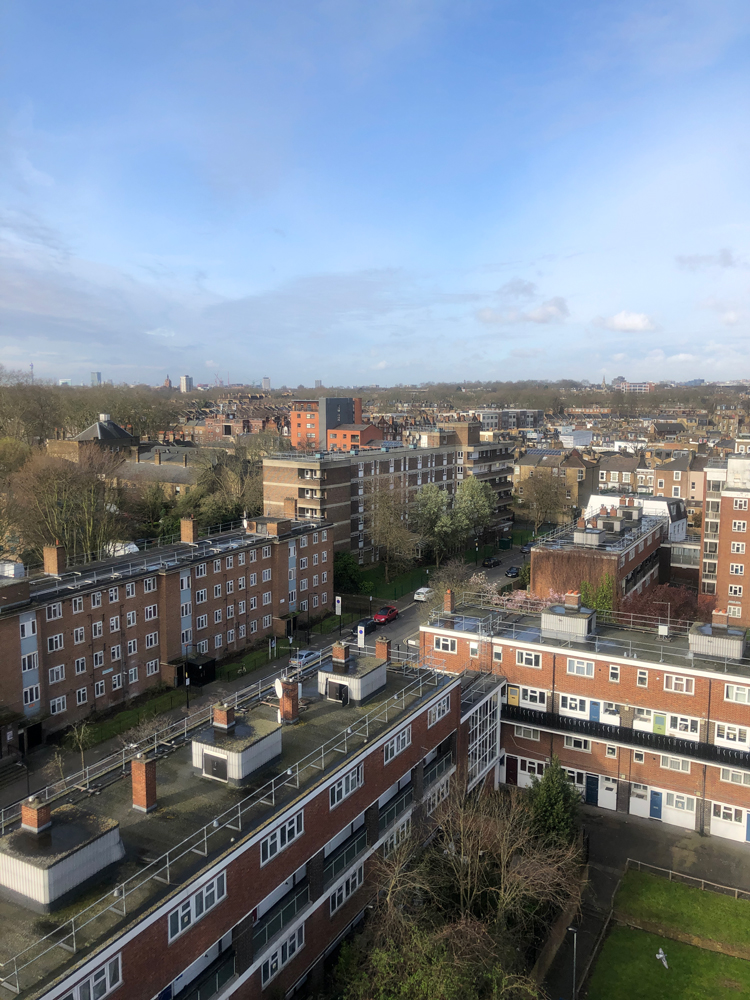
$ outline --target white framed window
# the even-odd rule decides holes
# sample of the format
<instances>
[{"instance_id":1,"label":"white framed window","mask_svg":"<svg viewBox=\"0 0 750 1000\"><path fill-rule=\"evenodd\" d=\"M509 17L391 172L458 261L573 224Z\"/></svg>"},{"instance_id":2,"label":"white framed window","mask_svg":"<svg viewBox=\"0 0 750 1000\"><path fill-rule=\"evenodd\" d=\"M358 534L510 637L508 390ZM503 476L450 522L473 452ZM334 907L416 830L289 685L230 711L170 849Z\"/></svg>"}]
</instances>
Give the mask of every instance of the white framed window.
<instances>
[{"instance_id":1,"label":"white framed window","mask_svg":"<svg viewBox=\"0 0 750 1000\"><path fill-rule=\"evenodd\" d=\"M262 620L262 625L263 629L271 627L272 621L272 615L265 615Z\"/></svg>"},{"instance_id":2,"label":"white framed window","mask_svg":"<svg viewBox=\"0 0 750 1000\"><path fill-rule=\"evenodd\" d=\"M88 690L85 686L77 690L76 695L76 701L78 706L82 705L87 703L87 698Z\"/></svg>"},{"instance_id":3,"label":"white framed window","mask_svg":"<svg viewBox=\"0 0 750 1000\"><path fill-rule=\"evenodd\" d=\"M243 566L245 565L246 557L244 552L242 552L238 554L238 566Z\"/></svg>"},{"instance_id":4,"label":"white framed window","mask_svg":"<svg viewBox=\"0 0 750 1000\"><path fill-rule=\"evenodd\" d=\"M131 582L126 584L126 598L131 598L135 597L136 590L135 583Z\"/></svg>"},{"instance_id":5,"label":"white framed window","mask_svg":"<svg viewBox=\"0 0 750 1000\"><path fill-rule=\"evenodd\" d=\"M744 576L744 564L730 563L729 568L730 575L740 576Z\"/></svg>"},{"instance_id":6,"label":"white framed window","mask_svg":"<svg viewBox=\"0 0 750 1000\"><path fill-rule=\"evenodd\" d=\"M695 801L693 797L684 795L679 793L666 792L666 806L670 808L694 812L695 806Z\"/></svg>"},{"instance_id":7,"label":"white framed window","mask_svg":"<svg viewBox=\"0 0 750 1000\"><path fill-rule=\"evenodd\" d=\"M151 605L145 607L144 612L144 617L146 621L153 620L158 617L158 605Z\"/></svg>"},{"instance_id":8,"label":"white framed window","mask_svg":"<svg viewBox=\"0 0 750 1000\"><path fill-rule=\"evenodd\" d=\"M747 528L747 520L732 520L732 532L742 533L746 532Z\"/></svg>"},{"instance_id":9,"label":"white framed window","mask_svg":"<svg viewBox=\"0 0 750 1000\"><path fill-rule=\"evenodd\" d=\"M182 603L180 610L180 617L189 617L192 613L192 602Z\"/></svg>"},{"instance_id":10,"label":"white framed window","mask_svg":"<svg viewBox=\"0 0 750 1000\"><path fill-rule=\"evenodd\" d=\"M528 727L516 725L518 726L514 726L514 733L516 737L536 741L540 741L540 730Z\"/></svg>"},{"instance_id":11,"label":"white framed window","mask_svg":"<svg viewBox=\"0 0 750 1000\"><path fill-rule=\"evenodd\" d=\"M119 600L119 587L113 587L109 589L108 595L110 603L117 603Z\"/></svg>"},{"instance_id":12,"label":"white framed window","mask_svg":"<svg viewBox=\"0 0 750 1000\"><path fill-rule=\"evenodd\" d=\"M387 858L395 850L405 841L408 839L411 833L411 817L409 816L398 825L384 841L382 845L383 856Z\"/></svg>"},{"instance_id":13,"label":"white framed window","mask_svg":"<svg viewBox=\"0 0 750 1000\"><path fill-rule=\"evenodd\" d=\"M242 615L246 613L246 601L238 601L238 615Z\"/></svg>"},{"instance_id":14,"label":"white framed window","mask_svg":"<svg viewBox=\"0 0 750 1000\"><path fill-rule=\"evenodd\" d=\"M728 587L728 596L733 597L741 597L743 594L743 585L731 584Z\"/></svg>"},{"instance_id":15,"label":"white framed window","mask_svg":"<svg viewBox=\"0 0 750 1000\"><path fill-rule=\"evenodd\" d=\"M207 599L207 589L200 589L196 591L195 598L196 604L206 603Z\"/></svg>"},{"instance_id":16,"label":"white framed window","mask_svg":"<svg viewBox=\"0 0 750 1000\"><path fill-rule=\"evenodd\" d=\"M327 582L327 571L323 571L321 574L321 584L326 584Z\"/></svg>"},{"instance_id":17,"label":"white framed window","mask_svg":"<svg viewBox=\"0 0 750 1000\"><path fill-rule=\"evenodd\" d=\"M138 667L131 667L128 671L128 679L130 684L138 682Z\"/></svg>"},{"instance_id":18,"label":"white framed window","mask_svg":"<svg viewBox=\"0 0 750 1000\"><path fill-rule=\"evenodd\" d=\"M180 936L187 929L201 919L226 897L226 873L222 872L183 902L180 906L170 913L168 919L168 938L170 943Z\"/></svg>"},{"instance_id":19,"label":"white framed window","mask_svg":"<svg viewBox=\"0 0 750 1000\"><path fill-rule=\"evenodd\" d=\"M215 609L214 614L214 624L221 623L222 619L222 609Z\"/></svg>"},{"instance_id":20,"label":"white framed window","mask_svg":"<svg viewBox=\"0 0 750 1000\"><path fill-rule=\"evenodd\" d=\"M91 594L91 608L93 609L100 608L102 604L102 596L101 592L96 592Z\"/></svg>"},{"instance_id":21,"label":"white framed window","mask_svg":"<svg viewBox=\"0 0 750 1000\"><path fill-rule=\"evenodd\" d=\"M110 650L111 654L111 659L113 662L121 660L121 646L118 644L116 644L111 646Z\"/></svg>"},{"instance_id":22,"label":"white framed window","mask_svg":"<svg viewBox=\"0 0 750 1000\"><path fill-rule=\"evenodd\" d=\"M221 572L221 560L222 559L218 558L213 560L213 570L215 574Z\"/></svg>"},{"instance_id":23,"label":"white framed window","mask_svg":"<svg viewBox=\"0 0 750 1000\"><path fill-rule=\"evenodd\" d=\"M239 592L246 589L246 579L244 575L238 578L237 584Z\"/></svg>"},{"instance_id":24,"label":"white framed window","mask_svg":"<svg viewBox=\"0 0 750 1000\"><path fill-rule=\"evenodd\" d=\"M342 801L364 784L364 765L360 763L341 778L329 787L329 808L333 809Z\"/></svg>"},{"instance_id":25,"label":"white framed window","mask_svg":"<svg viewBox=\"0 0 750 1000\"><path fill-rule=\"evenodd\" d=\"M591 661L587 661L570 658L567 659L567 674L589 677L593 677L594 673L594 663Z\"/></svg>"},{"instance_id":26,"label":"white framed window","mask_svg":"<svg viewBox=\"0 0 750 1000\"><path fill-rule=\"evenodd\" d=\"M47 637L47 646L48 652L54 652L64 648L64 635L61 633Z\"/></svg>"},{"instance_id":27,"label":"white framed window","mask_svg":"<svg viewBox=\"0 0 750 1000\"><path fill-rule=\"evenodd\" d=\"M428 729L433 726L450 712L450 694L445 696L428 710Z\"/></svg>"},{"instance_id":28,"label":"white framed window","mask_svg":"<svg viewBox=\"0 0 750 1000\"><path fill-rule=\"evenodd\" d=\"M516 652L516 663L519 665L541 669L541 653L525 650L517 649Z\"/></svg>"},{"instance_id":29,"label":"white framed window","mask_svg":"<svg viewBox=\"0 0 750 1000\"><path fill-rule=\"evenodd\" d=\"M744 822L744 810L730 805L714 802L712 806L712 817L718 819L728 822L734 822L740 824Z\"/></svg>"},{"instance_id":30,"label":"white framed window","mask_svg":"<svg viewBox=\"0 0 750 1000\"><path fill-rule=\"evenodd\" d=\"M112 690L118 690L122 688L122 674L118 673L111 676L111 682Z\"/></svg>"},{"instance_id":31,"label":"white framed window","mask_svg":"<svg viewBox=\"0 0 750 1000\"><path fill-rule=\"evenodd\" d=\"M109 625L111 633L120 631L120 616L112 616L109 621Z\"/></svg>"},{"instance_id":32,"label":"white framed window","mask_svg":"<svg viewBox=\"0 0 750 1000\"><path fill-rule=\"evenodd\" d=\"M565 748L586 752L590 752L591 748L591 743L589 739L584 739L579 737L566 735L564 738L564 744Z\"/></svg>"},{"instance_id":33,"label":"white framed window","mask_svg":"<svg viewBox=\"0 0 750 1000\"><path fill-rule=\"evenodd\" d=\"M668 769L685 773L690 773L690 761L667 755L661 755L661 767L664 769Z\"/></svg>"},{"instance_id":34,"label":"white framed window","mask_svg":"<svg viewBox=\"0 0 750 1000\"><path fill-rule=\"evenodd\" d=\"M78 675L86 672L86 657L80 657L75 660L75 673Z\"/></svg>"},{"instance_id":35,"label":"white framed window","mask_svg":"<svg viewBox=\"0 0 750 1000\"><path fill-rule=\"evenodd\" d=\"M128 640L127 647L127 652L129 656L135 655L137 652L137 639Z\"/></svg>"},{"instance_id":36,"label":"white framed window","mask_svg":"<svg viewBox=\"0 0 750 1000\"><path fill-rule=\"evenodd\" d=\"M32 652L21 657L22 673L33 669L37 669L38 665L38 652Z\"/></svg>"},{"instance_id":37,"label":"white framed window","mask_svg":"<svg viewBox=\"0 0 750 1000\"><path fill-rule=\"evenodd\" d=\"M126 617L126 627L134 627L137 622L137 611L128 611Z\"/></svg>"},{"instance_id":38,"label":"white framed window","mask_svg":"<svg viewBox=\"0 0 750 1000\"><path fill-rule=\"evenodd\" d=\"M613 758L617 758L617 745L606 745L606 757Z\"/></svg>"},{"instance_id":39,"label":"white framed window","mask_svg":"<svg viewBox=\"0 0 750 1000\"><path fill-rule=\"evenodd\" d=\"M64 713L66 710L66 696L60 696L50 701L50 712L52 715Z\"/></svg>"},{"instance_id":40,"label":"white framed window","mask_svg":"<svg viewBox=\"0 0 750 1000\"><path fill-rule=\"evenodd\" d=\"M544 690L525 687L521 687L520 692L521 702L535 707L539 706L544 709L546 706L546 696L547 692Z\"/></svg>"},{"instance_id":41,"label":"white framed window","mask_svg":"<svg viewBox=\"0 0 750 1000\"><path fill-rule=\"evenodd\" d=\"M262 986L265 987L291 960L297 952L304 944L304 923L281 943L277 947L263 963L261 967L261 974Z\"/></svg>"},{"instance_id":42,"label":"white framed window","mask_svg":"<svg viewBox=\"0 0 750 1000\"><path fill-rule=\"evenodd\" d=\"M104 651L98 651L93 654L93 667L102 667L104 663Z\"/></svg>"},{"instance_id":43,"label":"white framed window","mask_svg":"<svg viewBox=\"0 0 750 1000\"><path fill-rule=\"evenodd\" d=\"M637 686L644 687L648 686L648 670L638 670L637 675Z\"/></svg>"},{"instance_id":44,"label":"white framed window","mask_svg":"<svg viewBox=\"0 0 750 1000\"><path fill-rule=\"evenodd\" d=\"M364 879L364 873L363 866L361 865L330 895L330 912L332 916L363 883Z\"/></svg>"},{"instance_id":45,"label":"white framed window","mask_svg":"<svg viewBox=\"0 0 750 1000\"><path fill-rule=\"evenodd\" d=\"M299 590L305 592L308 588L308 581L305 577L299 580Z\"/></svg>"},{"instance_id":46,"label":"white framed window","mask_svg":"<svg viewBox=\"0 0 750 1000\"><path fill-rule=\"evenodd\" d=\"M261 841L260 850L261 866L264 865L304 833L304 812L300 811L284 822Z\"/></svg>"},{"instance_id":47,"label":"white framed window","mask_svg":"<svg viewBox=\"0 0 750 1000\"><path fill-rule=\"evenodd\" d=\"M721 768L720 776L721 781L741 785L750 786L750 772L736 770L729 768Z\"/></svg>"},{"instance_id":48,"label":"white framed window","mask_svg":"<svg viewBox=\"0 0 750 1000\"><path fill-rule=\"evenodd\" d=\"M250 551L249 556L249 563L253 563L257 561L257 551L258 550L254 549Z\"/></svg>"},{"instance_id":49,"label":"white framed window","mask_svg":"<svg viewBox=\"0 0 750 1000\"><path fill-rule=\"evenodd\" d=\"M587 699L576 696L560 695L560 705L561 711L571 712L582 715L587 714Z\"/></svg>"},{"instance_id":50,"label":"white framed window","mask_svg":"<svg viewBox=\"0 0 750 1000\"><path fill-rule=\"evenodd\" d=\"M213 592L214 599L220 598L222 595L222 585L217 583L214 587L214 594Z\"/></svg>"},{"instance_id":51,"label":"white framed window","mask_svg":"<svg viewBox=\"0 0 750 1000\"><path fill-rule=\"evenodd\" d=\"M450 638L436 635L434 638L434 648L439 651L453 653L457 653L457 640Z\"/></svg>"},{"instance_id":52,"label":"white framed window","mask_svg":"<svg viewBox=\"0 0 750 1000\"><path fill-rule=\"evenodd\" d=\"M38 685L32 685L23 689L23 702L25 706L37 703L40 699L40 686Z\"/></svg>"},{"instance_id":53,"label":"white framed window","mask_svg":"<svg viewBox=\"0 0 750 1000\"><path fill-rule=\"evenodd\" d=\"M233 643L235 640L235 630L233 629L229 629L227 633L227 643Z\"/></svg>"},{"instance_id":54,"label":"white framed window","mask_svg":"<svg viewBox=\"0 0 750 1000\"><path fill-rule=\"evenodd\" d=\"M71 602L72 608L72 612L75 614L82 613L84 609L83 604L83 597L74 597Z\"/></svg>"},{"instance_id":55,"label":"white framed window","mask_svg":"<svg viewBox=\"0 0 750 1000\"><path fill-rule=\"evenodd\" d=\"M502 663L502 647L493 647L493 661L497 663Z\"/></svg>"},{"instance_id":56,"label":"white framed window","mask_svg":"<svg viewBox=\"0 0 750 1000\"><path fill-rule=\"evenodd\" d=\"M101 638L103 635L103 622L92 622L92 638Z\"/></svg>"},{"instance_id":57,"label":"white framed window","mask_svg":"<svg viewBox=\"0 0 750 1000\"><path fill-rule=\"evenodd\" d=\"M223 635L220 633L214 636L214 648L220 648L223 644Z\"/></svg>"},{"instance_id":58,"label":"white framed window","mask_svg":"<svg viewBox=\"0 0 750 1000\"><path fill-rule=\"evenodd\" d=\"M674 715L669 715L669 727L670 733L688 738L698 737L699 733L699 721L697 718L685 717Z\"/></svg>"},{"instance_id":59,"label":"white framed window","mask_svg":"<svg viewBox=\"0 0 750 1000\"><path fill-rule=\"evenodd\" d=\"M633 753L633 759L634 763L644 764L645 760L645 756L644 751L634 750Z\"/></svg>"},{"instance_id":60,"label":"white framed window","mask_svg":"<svg viewBox=\"0 0 750 1000\"><path fill-rule=\"evenodd\" d=\"M619 683L620 679L620 669L619 665L609 665L609 681L615 683Z\"/></svg>"},{"instance_id":61,"label":"white framed window","mask_svg":"<svg viewBox=\"0 0 750 1000\"><path fill-rule=\"evenodd\" d=\"M716 741L731 745L742 744L747 744L748 740L748 728L734 725L730 725L722 723L716 723L715 737Z\"/></svg>"},{"instance_id":62,"label":"white framed window","mask_svg":"<svg viewBox=\"0 0 750 1000\"><path fill-rule=\"evenodd\" d=\"M158 657L157 659L153 659L147 662L146 666L147 672L147 676L151 676L159 672L159 662Z\"/></svg>"},{"instance_id":63,"label":"white framed window","mask_svg":"<svg viewBox=\"0 0 750 1000\"><path fill-rule=\"evenodd\" d=\"M748 510L748 500L740 498L734 498L733 505L733 510Z\"/></svg>"},{"instance_id":64,"label":"white framed window","mask_svg":"<svg viewBox=\"0 0 750 1000\"><path fill-rule=\"evenodd\" d=\"M100 680L95 682L95 697L103 697L105 694L105 684L104 680Z\"/></svg>"},{"instance_id":65,"label":"white framed window","mask_svg":"<svg viewBox=\"0 0 750 1000\"><path fill-rule=\"evenodd\" d=\"M63 681L65 678L65 669L64 665L59 665L48 669L49 685Z\"/></svg>"},{"instance_id":66,"label":"white framed window","mask_svg":"<svg viewBox=\"0 0 750 1000\"><path fill-rule=\"evenodd\" d=\"M231 595L234 591L234 580L226 580L226 594Z\"/></svg>"},{"instance_id":67,"label":"white framed window","mask_svg":"<svg viewBox=\"0 0 750 1000\"><path fill-rule=\"evenodd\" d=\"M144 579L144 593L148 593L155 592L157 588L157 582L156 577L152 577Z\"/></svg>"},{"instance_id":68,"label":"white framed window","mask_svg":"<svg viewBox=\"0 0 750 1000\"><path fill-rule=\"evenodd\" d=\"M37 634L37 628L36 619L34 618L20 623L20 638L22 639L31 637Z\"/></svg>"},{"instance_id":69,"label":"white framed window","mask_svg":"<svg viewBox=\"0 0 750 1000\"><path fill-rule=\"evenodd\" d=\"M267 545L262 547L262 558L271 558L271 546ZM304 537L300 539L300 546L303 547L307 544L307 540Z\"/></svg>"},{"instance_id":70,"label":"white framed window","mask_svg":"<svg viewBox=\"0 0 750 1000\"><path fill-rule=\"evenodd\" d=\"M243 624L239 626L238 631L238 635L239 639L242 639L246 637L246 626Z\"/></svg>"},{"instance_id":71,"label":"white framed window","mask_svg":"<svg viewBox=\"0 0 750 1000\"><path fill-rule=\"evenodd\" d=\"M154 632L146 635L145 640L146 648L152 648L158 645L159 639L159 632Z\"/></svg>"},{"instance_id":72,"label":"white framed window","mask_svg":"<svg viewBox=\"0 0 750 1000\"><path fill-rule=\"evenodd\" d=\"M267 605L271 604L272 600L272 592L264 592L262 596L262 604Z\"/></svg>"},{"instance_id":73,"label":"white framed window","mask_svg":"<svg viewBox=\"0 0 750 1000\"><path fill-rule=\"evenodd\" d=\"M664 674L664 689L676 693L681 693L690 695L694 695L694 678L678 675Z\"/></svg>"},{"instance_id":74,"label":"white framed window","mask_svg":"<svg viewBox=\"0 0 750 1000\"><path fill-rule=\"evenodd\" d=\"M208 615L200 615L196 617L196 630L201 630L206 628L208 623Z\"/></svg>"},{"instance_id":75,"label":"white framed window","mask_svg":"<svg viewBox=\"0 0 750 1000\"><path fill-rule=\"evenodd\" d=\"M229 604L226 609L226 619L230 619L234 617L234 604Z\"/></svg>"},{"instance_id":76,"label":"white framed window","mask_svg":"<svg viewBox=\"0 0 750 1000\"><path fill-rule=\"evenodd\" d=\"M120 959L119 955L109 960L92 974L66 994L63 1000L89 1000L102 998L106 996L114 989L121 984Z\"/></svg>"},{"instance_id":77,"label":"white framed window","mask_svg":"<svg viewBox=\"0 0 750 1000\"><path fill-rule=\"evenodd\" d=\"M48 605L46 608L46 620L51 621L62 618L62 603L59 602Z\"/></svg>"},{"instance_id":78,"label":"white framed window","mask_svg":"<svg viewBox=\"0 0 750 1000\"><path fill-rule=\"evenodd\" d=\"M448 775L430 789L425 798L425 807L427 815L431 815L444 800L448 798L450 791L450 775Z\"/></svg>"},{"instance_id":79,"label":"white framed window","mask_svg":"<svg viewBox=\"0 0 750 1000\"><path fill-rule=\"evenodd\" d=\"M725 684L725 700L737 703L744 704L750 703L750 687L729 684Z\"/></svg>"},{"instance_id":80,"label":"white framed window","mask_svg":"<svg viewBox=\"0 0 750 1000\"><path fill-rule=\"evenodd\" d=\"M258 624L257 620L255 620L250 622L250 634L254 634L257 633L258 628Z\"/></svg>"},{"instance_id":81,"label":"white framed window","mask_svg":"<svg viewBox=\"0 0 750 1000\"><path fill-rule=\"evenodd\" d=\"M387 764L407 748L411 745L412 727L408 725L392 738L384 745L384 763Z\"/></svg>"},{"instance_id":82,"label":"white framed window","mask_svg":"<svg viewBox=\"0 0 750 1000\"><path fill-rule=\"evenodd\" d=\"M732 541L730 547L732 554L745 554L745 547L746 543L740 542Z\"/></svg>"}]
</instances>

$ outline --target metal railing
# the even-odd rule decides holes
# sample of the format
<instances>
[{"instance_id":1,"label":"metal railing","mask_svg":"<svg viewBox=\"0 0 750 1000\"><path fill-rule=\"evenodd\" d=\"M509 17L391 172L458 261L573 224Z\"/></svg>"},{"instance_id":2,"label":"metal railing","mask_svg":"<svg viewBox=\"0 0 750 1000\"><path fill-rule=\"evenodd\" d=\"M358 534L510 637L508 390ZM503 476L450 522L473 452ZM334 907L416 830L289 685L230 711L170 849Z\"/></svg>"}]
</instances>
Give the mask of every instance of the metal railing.
<instances>
[{"instance_id":1,"label":"metal railing","mask_svg":"<svg viewBox=\"0 0 750 1000\"><path fill-rule=\"evenodd\" d=\"M356 858L368 847L367 829L363 827L354 834L352 838L340 847L338 851L326 859L323 871L323 884L325 888L351 865Z\"/></svg>"},{"instance_id":2,"label":"metal railing","mask_svg":"<svg viewBox=\"0 0 750 1000\"><path fill-rule=\"evenodd\" d=\"M627 858L625 869L629 870L646 871L660 877L666 878L670 881L674 881L694 887L704 891L709 891L719 894L732 896L736 899L750 899L750 890L727 886L704 879L645 863L635 859Z\"/></svg>"},{"instance_id":3,"label":"metal railing","mask_svg":"<svg viewBox=\"0 0 750 1000\"><path fill-rule=\"evenodd\" d=\"M309 903L310 899L309 885L306 881L302 887L296 886L272 907L270 911L262 917L253 929L253 953L256 957L276 935L295 918L297 914Z\"/></svg>"},{"instance_id":4,"label":"metal railing","mask_svg":"<svg viewBox=\"0 0 750 1000\"><path fill-rule=\"evenodd\" d=\"M453 760L452 753L448 753L441 758L433 762L424 770L423 777L423 786L425 790L446 773L453 765Z\"/></svg>"}]
</instances>

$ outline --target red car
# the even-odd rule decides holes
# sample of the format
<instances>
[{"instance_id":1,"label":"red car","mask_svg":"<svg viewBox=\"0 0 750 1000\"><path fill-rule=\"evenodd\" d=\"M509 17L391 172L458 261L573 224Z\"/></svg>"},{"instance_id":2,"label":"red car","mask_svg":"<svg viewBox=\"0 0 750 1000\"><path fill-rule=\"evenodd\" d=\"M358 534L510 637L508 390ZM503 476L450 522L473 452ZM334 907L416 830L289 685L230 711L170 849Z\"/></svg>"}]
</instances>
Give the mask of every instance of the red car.
<instances>
[{"instance_id":1,"label":"red car","mask_svg":"<svg viewBox=\"0 0 750 1000\"><path fill-rule=\"evenodd\" d=\"M386 624L391 622L398 618L398 609L394 606L384 606L372 616L373 620L379 624Z\"/></svg>"}]
</instances>

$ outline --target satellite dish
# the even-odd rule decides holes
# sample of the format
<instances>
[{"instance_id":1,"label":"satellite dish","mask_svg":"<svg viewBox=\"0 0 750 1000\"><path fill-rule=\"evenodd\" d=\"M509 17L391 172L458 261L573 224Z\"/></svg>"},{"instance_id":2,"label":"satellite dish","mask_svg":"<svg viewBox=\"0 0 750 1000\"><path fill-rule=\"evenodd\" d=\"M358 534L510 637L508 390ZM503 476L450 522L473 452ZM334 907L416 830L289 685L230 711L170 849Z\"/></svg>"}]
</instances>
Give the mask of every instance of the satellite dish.
<instances>
[{"instance_id":1,"label":"satellite dish","mask_svg":"<svg viewBox=\"0 0 750 1000\"><path fill-rule=\"evenodd\" d=\"M281 679L277 678L274 683L274 686L277 697L280 699L282 698L283 690Z\"/></svg>"}]
</instances>

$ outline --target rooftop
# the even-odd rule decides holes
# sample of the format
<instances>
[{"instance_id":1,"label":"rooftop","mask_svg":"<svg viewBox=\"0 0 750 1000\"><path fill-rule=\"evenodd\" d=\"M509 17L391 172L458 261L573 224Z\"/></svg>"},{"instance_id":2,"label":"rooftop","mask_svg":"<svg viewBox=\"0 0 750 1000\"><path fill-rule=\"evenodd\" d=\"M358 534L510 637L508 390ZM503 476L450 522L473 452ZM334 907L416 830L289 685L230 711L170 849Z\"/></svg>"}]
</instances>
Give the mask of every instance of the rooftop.
<instances>
[{"instance_id":1,"label":"rooftop","mask_svg":"<svg viewBox=\"0 0 750 1000\"><path fill-rule=\"evenodd\" d=\"M625 523L634 525L626 530L624 526L621 531L609 530L605 528L578 528L576 522L572 522L538 538L533 548L558 549L579 549L583 551L590 547L593 551L613 552L627 549L641 538L668 522L667 517L643 515L639 520ZM619 510L633 511L636 507L618 508L618 515L604 514L593 514L590 519L602 524L613 523L620 518ZM579 541L581 534L597 533L599 540L595 546Z\"/></svg>"},{"instance_id":2,"label":"rooftop","mask_svg":"<svg viewBox=\"0 0 750 1000\"><path fill-rule=\"evenodd\" d=\"M182 723L150 753L157 758L157 809L147 815L132 809L131 780L125 758L88 788L77 782L52 805L52 829L64 830L67 809L90 816L89 824L118 822L125 851L123 859L103 870L76 902L42 920L23 904L0 897L0 977L18 967L22 994L40 996L49 981L77 959L59 946L60 935L74 918L77 952L99 944L170 895L205 868L237 850L237 841L246 840L309 790L340 769L370 741L381 736L442 688L459 680L459 676L408 663L388 665L386 684L368 703L359 706L326 700L317 693L317 664L303 673L299 723L282 727L281 757L260 767L241 789L194 773L191 740L214 739L207 711L193 733ZM271 686L254 685L235 695L238 727L248 727L259 736L277 728L277 702ZM35 837L14 829L0 841L18 851L18 840ZM477 674L468 674L460 680L466 690L482 679Z\"/></svg>"}]
</instances>

